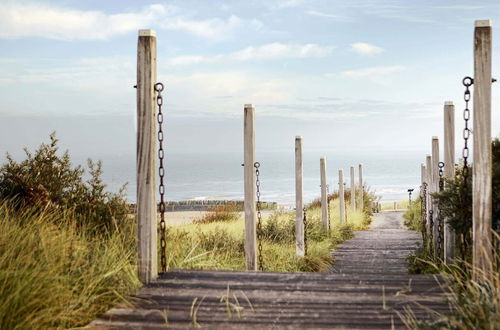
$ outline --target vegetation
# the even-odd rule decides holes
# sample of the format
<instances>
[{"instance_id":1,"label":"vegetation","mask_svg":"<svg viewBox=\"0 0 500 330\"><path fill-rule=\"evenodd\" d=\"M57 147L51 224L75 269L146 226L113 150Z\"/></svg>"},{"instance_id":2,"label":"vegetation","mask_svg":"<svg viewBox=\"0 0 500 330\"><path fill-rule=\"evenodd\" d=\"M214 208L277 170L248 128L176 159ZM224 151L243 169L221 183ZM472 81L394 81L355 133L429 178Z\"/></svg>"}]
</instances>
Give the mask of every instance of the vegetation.
<instances>
[{"instance_id":1,"label":"vegetation","mask_svg":"<svg viewBox=\"0 0 500 330\"><path fill-rule=\"evenodd\" d=\"M308 255L303 258L297 257L295 251L295 213L279 210L264 220L262 228L264 268L268 271L306 271L310 272L327 271L333 263L331 251L334 246L352 237L354 230L366 229L370 222L370 216L366 213L359 211L350 214L348 207L347 216L348 220L346 224L340 225L338 217L338 201L336 200L330 204L330 212L332 216L331 229L329 233L325 232L321 226L321 210L316 204L308 208L306 233L308 249ZM207 216L212 220L168 228L169 255L168 260L169 268L214 269L245 270L244 240L244 223L242 219L229 220L226 214L222 214L223 221L212 221L215 214Z\"/></svg>"},{"instance_id":2,"label":"vegetation","mask_svg":"<svg viewBox=\"0 0 500 330\"><path fill-rule=\"evenodd\" d=\"M118 194L107 192L101 178L102 170L102 163L88 160L88 173L80 166L73 167L67 150L62 156L58 156L58 140L53 132L48 145L44 143L33 153L25 149L27 158L21 162L17 162L7 153L7 163L0 168L0 200L11 200L17 209L37 207L43 209L71 211L76 225L101 232L118 229L126 220L129 208L123 195L124 186ZM89 179L83 178L86 173Z\"/></svg>"},{"instance_id":3,"label":"vegetation","mask_svg":"<svg viewBox=\"0 0 500 330\"><path fill-rule=\"evenodd\" d=\"M487 274L482 274L482 281L473 281L472 275L472 185L471 174L465 182L460 166L456 171L455 177L451 180L446 180L444 191L433 194L441 214L455 231L457 235L458 259L456 264L450 266L444 265L431 254L425 247L415 256L410 257L410 271L416 273L441 273L445 278L450 289L449 296L450 308L454 312L450 315L441 315L435 323L417 322L409 310L406 320L409 327L416 329L424 328L439 329L497 329L500 322L500 258L498 254L500 238L500 192L500 141L496 139L492 142L493 160L493 181L492 185L493 197L493 209L492 228L493 236L492 249L494 253L491 263L491 271ZM418 229L423 227L422 217L416 204L404 214L409 228Z\"/></svg>"},{"instance_id":4,"label":"vegetation","mask_svg":"<svg viewBox=\"0 0 500 330\"><path fill-rule=\"evenodd\" d=\"M36 209L28 208L17 210L9 201L2 201L0 205L0 296L3 300L0 304L0 323L2 329L29 329L72 328L84 325L125 298L139 287L135 264L134 226L132 222L122 224L121 229L108 234L90 233L90 224L76 226L73 213L50 209L40 210L45 207L39 204Z\"/></svg>"}]
</instances>

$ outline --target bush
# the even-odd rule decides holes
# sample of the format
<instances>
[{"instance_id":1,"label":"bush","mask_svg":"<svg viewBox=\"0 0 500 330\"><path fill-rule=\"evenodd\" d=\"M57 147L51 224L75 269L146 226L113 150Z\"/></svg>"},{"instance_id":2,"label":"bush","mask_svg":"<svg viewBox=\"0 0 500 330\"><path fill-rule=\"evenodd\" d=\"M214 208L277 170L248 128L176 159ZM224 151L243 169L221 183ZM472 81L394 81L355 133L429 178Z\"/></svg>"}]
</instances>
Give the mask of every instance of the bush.
<instances>
[{"instance_id":1,"label":"bush","mask_svg":"<svg viewBox=\"0 0 500 330\"><path fill-rule=\"evenodd\" d=\"M104 191L106 187L101 178L102 170L102 163L88 160L88 168L89 180L84 180L85 170L80 166L72 167L68 150L59 156L58 140L52 132L49 144L42 143L38 150L32 153L25 148L26 159L18 163L7 153L7 161L0 169L0 199L14 201L17 208L19 209L36 207L41 210L72 210L77 226L94 230L103 231L115 230L126 220L128 209L124 194L125 185L117 194Z\"/></svg>"},{"instance_id":2,"label":"bush","mask_svg":"<svg viewBox=\"0 0 500 330\"><path fill-rule=\"evenodd\" d=\"M218 222L227 222L237 220L239 219L238 209L235 205L231 204L222 205L216 206L212 208L206 213L198 219L193 220L193 223L198 224L202 224Z\"/></svg>"}]
</instances>

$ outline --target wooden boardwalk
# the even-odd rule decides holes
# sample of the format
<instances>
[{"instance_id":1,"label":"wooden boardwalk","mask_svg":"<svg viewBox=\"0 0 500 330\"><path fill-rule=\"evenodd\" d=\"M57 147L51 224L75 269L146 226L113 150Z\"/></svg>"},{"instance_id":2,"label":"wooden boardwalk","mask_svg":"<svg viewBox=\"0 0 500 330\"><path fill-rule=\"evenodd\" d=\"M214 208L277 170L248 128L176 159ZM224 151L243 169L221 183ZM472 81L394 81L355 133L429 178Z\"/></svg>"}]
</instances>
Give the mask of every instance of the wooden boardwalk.
<instances>
[{"instance_id":1,"label":"wooden boardwalk","mask_svg":"<svg viewBox=\"0 0 500 330\"><path fill-rule=\"evenodd\" d=\"M401 213L386 212L375 217L371 230L357 232L356 237L340 246L334 255L336 262L332 272L327 274L309 273L276 273L174 270L163 275L154 283L139 291L133 306L118 306L90 324L90 328L100 329L133 329L190 328L196 326L216 329L323 328L364 329L378 329L405 328L397 312L403 313L405 307L411 307L418 318L430 318L429 314L422 306L441 312L447 312L447 306L444 302L445 297L435 277L430 275L406 275L406 256L414 250L420 239L418 234L402 228Z\"/></svg>"}]
</instances>

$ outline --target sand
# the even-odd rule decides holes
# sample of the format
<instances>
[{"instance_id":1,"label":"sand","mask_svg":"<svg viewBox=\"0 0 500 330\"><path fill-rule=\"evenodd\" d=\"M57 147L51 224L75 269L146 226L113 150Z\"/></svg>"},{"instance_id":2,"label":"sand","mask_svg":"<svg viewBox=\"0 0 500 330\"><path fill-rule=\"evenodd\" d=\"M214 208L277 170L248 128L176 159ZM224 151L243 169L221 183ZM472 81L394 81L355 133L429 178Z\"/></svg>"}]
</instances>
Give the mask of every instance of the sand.
<instances>
[{"instance_id":1,"label":"sand","mask_svg":"<svg viewBox=\"0 0 500 330\"><path fill-rule=\"evenodd\" d=\"M173 226L177 226L191 223L194 219L201 218L208 211L180 211L178 212L166 212L166 219L167 225ZM262 211L263 218L266 218L275 211L269 210ZM244 213L240 211L240 219L244 219Z\"/></svg>"}]
</instances>

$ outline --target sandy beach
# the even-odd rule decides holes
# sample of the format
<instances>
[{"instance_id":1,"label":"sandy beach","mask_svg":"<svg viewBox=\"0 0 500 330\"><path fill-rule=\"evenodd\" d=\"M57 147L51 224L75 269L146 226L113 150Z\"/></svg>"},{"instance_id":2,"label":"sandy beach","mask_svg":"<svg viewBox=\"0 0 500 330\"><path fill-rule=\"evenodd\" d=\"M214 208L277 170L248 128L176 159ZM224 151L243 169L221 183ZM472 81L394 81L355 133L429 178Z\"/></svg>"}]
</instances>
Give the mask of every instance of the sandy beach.
<instances>
[{"instance_id":1,"label":"sandy beach","mask_svg":"<svg viewBox=\"0 0 500 330\"><path fill-rule=\"evenodd\" d=\"M177 212L166 212L166 219L167 225L173 226L177 226L191 223L194 219L200 218L208 212L206 211L179 211ZM274 212L273 210L263 210L262 212L263 218L266 218ZM239 212L240 219L244 219L244 212Z\"/></svg>"}]
</instances>

